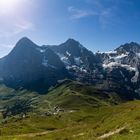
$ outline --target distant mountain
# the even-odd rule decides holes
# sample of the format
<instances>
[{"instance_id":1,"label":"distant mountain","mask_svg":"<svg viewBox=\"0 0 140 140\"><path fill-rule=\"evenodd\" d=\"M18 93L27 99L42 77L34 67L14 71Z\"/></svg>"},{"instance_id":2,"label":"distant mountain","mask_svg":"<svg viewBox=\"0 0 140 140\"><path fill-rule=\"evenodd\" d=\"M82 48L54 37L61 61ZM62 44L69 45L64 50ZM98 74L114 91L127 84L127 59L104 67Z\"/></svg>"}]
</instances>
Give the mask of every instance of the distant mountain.
<instances>
[{"instance_id":1,"label":"distant mountain","mask_svg":"<svg viewBox=\"0 0 140 140\"><path fill-rule=\"evenodd\" d=\"M68 39L65 43L61 44L58 46L50 46L51 49L55 52L56 52L56 53L64 63L69 70L72 66L79 67L81 67L82 65L83 69L87 69L89 68L90 70L95 68L94 67L98 62L98 61L93 53L84 47L77 41L76 41L73 39Z\"/></svg>"},{"instance_id":2,"label":"distant mountain","mask_svg":"<svg viewBox=\"0 0 140 140\"><path fill-rule=\"evenodd\" d=\"M140 74L139 76L140 68L140 45L134 42L125 44L117 48L113 51L102 53L99 52L95 54L90 51L83 46L77 41L73 39L69 39L65 42L59 45L49 45L39 46L33 43L32 41L25 37L20 40L9 54L0 60L0 81L8 86L16 88L25 88L42 93L46 93L49 87L56 85L60 80L66 79L70 79L81 82L85 84L89 84L94 85L100 88L108 91L112 91L119 92L118 94L121 96L126 96L126 94L132 93L130 98L139 98L140 86Z\"/></svg>"},{"instance_id":3,"label":"distant mountain","mask_svg":"<svg viewBox=\"0 0 140 140\"><path fill-rule=\"evenodd\" d=\"M37 46L37 45L27 38L22 38L16 45L12 51L5 57L1 59L1 72L4 83L9 86L17 88L26 88L34 90L40 92L46 92L49 87L54 85L56 84L58 79L63 79L67 76L67 72L64 65L56 54L50 49L46 47L45 48Z\"/></svg>"},{"instance_id":4,"label":"distant mountain","mask_svg":"<svg viewBox=\"0 0 140 140\"><path fill-rule=\"evenodd\" d=\"M116 85L115 88L118 87L120 88L116 90L124 89L123 90L122 92L128 92L139 93L139 91L140 85L139 87L140 81L140 77L139 73L140 69L140 45L136 43L132 42L133 43L129 43L122 45L113 51L111 52L102 53L98 53L97 55L100 59L102 61L102 65L105 71L106 75L105 77L106 81L108 81L109 88L113 89L111 88L115 85Z\"/></svg>"},{"instance_id":5,"label":"distant mountain","mask_svg":"<svg viewBox=\"0 0 140 140\"><path fill-rule=\"evenodd\" d=\"M123 45L122 45L116 49L117 52L121 54L122 53L132 52L135 53L140 53L140 45L139 44L135 42L130 42L132 43L127 43Z\"/></svg>"},{"instance_id":6,"label":"distant mountain","mask_svg":"<svg viewBox=\"0 0 140 140\"><path fill-rule=\"evenodd\" d=\"M72 76L74 76L75 79L86 82L94 82L95 78L93 78L95 75L95 73L97 78L98 76L99 75L95 72L100 70L97 70L101 68L101 65L99 61L98 57L79 43L80 42L73 40L75 39L68 39L66 42L61 44L57 46L47 46L51 49L58 55L61 60L65 65L66 68Z\"/></svg>"},{"instance_id":7,"label":"distant mountain","mask_svg":"<svg viewBox=\"0 0 140 140\"><path fill-rule=\"evenodd\" d=\"M140 99L140 45L133 42L122 45L113 51L102 53L99 52L95 54L90 51L73 39L69 39L65 42L63 44L50 46L50 45L39 46L32 42L32 41L25 37L18 41L13 50L6 56L0 59L0 125L1 123L0 132L0 139L14 138L17 139L24 137L26 139L31 139L31 137L41 139L102 139L106 138L113 139L111 138L122 139L124 138L129 139L134 139L139 137L138 133L140 117L139 112L140 102L135 99Z\"/></svg>"}]
</instances>

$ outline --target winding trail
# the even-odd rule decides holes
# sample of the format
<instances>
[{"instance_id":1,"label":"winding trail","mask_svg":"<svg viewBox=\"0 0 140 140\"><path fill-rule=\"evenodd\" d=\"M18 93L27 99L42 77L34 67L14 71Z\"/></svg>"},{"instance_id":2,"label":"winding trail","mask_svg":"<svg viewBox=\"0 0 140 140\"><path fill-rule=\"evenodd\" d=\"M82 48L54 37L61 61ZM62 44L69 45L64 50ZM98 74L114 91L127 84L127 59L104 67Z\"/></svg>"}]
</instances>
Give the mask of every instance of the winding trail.
<instances>
[{"instance_id":1,"label":"winding trail","mask_svg":"<svg viewBox=\"0 0 140 140\"><path fill-rule=\"evenodd\" d=\"M5 136L3 137L12 138L10 137L20 138L24 137L33 138L33 137L46 135L51 133L61 131L65 129L57 129L59 130L48 131L50 130L47 131L34 133L21 134L15 135L11 135ZM0 138L1 138L1 137L0 136Z\"/></svg>"},{"instance_id":2,"label":"winding trail","mask_svg":"<svg viewBox=\"0 0 140 140\"><path fill-rule=\"evenodd\" d=\"M15 135L12 137L33 137L46 135L52 132L55 132L53 131L43 131L45 132L32 133L25 134ZM56 129L55 131L57 131Z\"/></svg>"},{"instance_id":3,"label":"winding trail","mask_svg":"<svg viewBox=\"0 0 140 140\"><path fill-rule=\"evenodd\" d=\"M126 126L119 128L111 132L106 133L98 137L98 139L101 139L99 140L107 138L111 136L119 133L123 130L126 129Z\"/></svg>"},{"instance_id":4,"label":"winding trail","mask_svg":"<svg viewBox=\"0 0 140 140\"><path fill-rule=\"evenodd\" d=\"M33 138L33 137L46 135L54 132L57 132L69 129L69 126L68 128L60 129L58 129L50 131L50 130L42 132L32 133L22 134L14 135L4 136L8 138L8 137L12 138L10 137L20 138L24 137ZM97 138L98 140L102 140L114 135L119 133L125 129L126 129L126 126L119 128L113 131L111 131L102 135ZM80 133L76 135L71 136L74 138L78 136L83 136L84 134L85 133Z\"/></svg>"},{"instance_id":5,"label":"winding trail","mask_svg":"<svg viewBox=\"0 0 140 140\"><path fill-rule=\"evenodd\" d=\"M64 131L65 130L69 130L70 128L70 127L65 127L67 128L62 128L54 130L49 130L41 132L33 133L20 134L14 135L13 135L4 136L9 138L10 136L10 138L13 137L18 138L27 137L32 138L33 137L46 135L51 133ZM76 127L79 128L79 126L75 126L76 129ZM74 127L71 127L71 129L72 128ZM1 138L1 137L0 136L0 138Z\"/></svg>"}]
</instances>

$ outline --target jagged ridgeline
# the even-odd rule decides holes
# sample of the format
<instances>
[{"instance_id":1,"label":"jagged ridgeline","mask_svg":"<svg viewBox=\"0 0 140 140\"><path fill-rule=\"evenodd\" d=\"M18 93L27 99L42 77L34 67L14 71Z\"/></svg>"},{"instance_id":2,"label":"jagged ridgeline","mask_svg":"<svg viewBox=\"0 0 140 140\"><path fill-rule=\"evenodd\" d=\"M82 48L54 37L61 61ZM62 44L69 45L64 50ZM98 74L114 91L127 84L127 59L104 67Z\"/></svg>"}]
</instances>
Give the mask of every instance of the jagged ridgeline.
<instances>
[{"instance_id":1,"label":"jagged ridgeline","mask_svg":"<svg viewBox=\"0 0 140 140\"><path fill-rule=\"evenodd\" d=\"M133 42L128 44L122 45L113 51L102 53L93 53L78 42L73 39L68 39L66 42L59 45L47 45L39 46L32 42L32 41L25 37L20 40L15 46L13 50L6 56L0 59L0 79L2 83L9 87L16 89L26 89L37 92L42 93L47 93L49 88L53 87L59 83L59 80L69 79L80 82L86 84L93 85L97 88L112 92L112 91L117 92L120 97L124 99L130 99L139 98L140 82L140 78L139 74L140 68L140 45Z\"/></svg>"},{"instance_id":2,"label":"jagged ridgeline","mask_svg":"<svg viewBox=\"0 0 140 140\"><path fill-rule=\"evenodd\" d=\"M122 45L113 51L101 53L100 52L94 53L89 50L73 39L68 39L66 42L59 45L49 45L39 46L37 45L27 38L22 38L8 55L0 59L0 139L11 140L17 139L28 140L26 139L35 140L47 140L45 139L56 140L78 140L105 139L139 139L140 121L140 103L134 99L140 99L140 78L139 74L140 68L140 45L133 42L128 44Z\"/></svg>"}]
</instances>

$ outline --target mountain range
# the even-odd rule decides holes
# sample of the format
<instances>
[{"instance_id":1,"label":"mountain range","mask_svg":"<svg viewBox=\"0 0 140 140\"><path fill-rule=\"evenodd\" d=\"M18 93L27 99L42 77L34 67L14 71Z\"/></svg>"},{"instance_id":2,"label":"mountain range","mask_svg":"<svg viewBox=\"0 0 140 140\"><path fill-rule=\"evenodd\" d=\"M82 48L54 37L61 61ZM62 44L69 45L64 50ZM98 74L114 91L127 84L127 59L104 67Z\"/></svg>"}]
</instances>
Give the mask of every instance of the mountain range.
<instances>
[{"instance_id":1,"label":"mountain range","mask_svg":"<svg viewBox=\"0 0 140 140\"><path fill-rule=\"evenodd\" d=\"M129 140L139 139L140 135L140 100L140 44L132 42L120 46L113 51L101 53L102 52L93 53L77 41L73 39L69 39L65 42L59 45L48 45L38 46L29 39L25 37L19 40L11 52L6 56L0 59L0 140L20 139L25 140L29 139L32 140L82 140L104 139L117 140Z\"/></svg>"},{"instance_id":2,"label":"mountain range","mask_svg":"<svg viewBox=\"0 0 140 140\"><path fill-rule=\"evenodd\" d=\"M18 42L10 53L6 56L0 59L0 82L4 84L9 87L16 89L26 89L37 92L42 93L47 93L48 89L55 86L60 80L69 79L90 85L93 85L100 89L103 89L109 92L113 91L118 93L121 98L133 99L135 98L139 99L140 87L140 44L133 42L124 44L120 46L113 51L101 53L101 52L94 53L86 48L77 41L73 39L68 39L66 42L59 45L47 45L39 46L34 43L28 38L25 37L18 41Z\"/></svg>"}]
</instances>

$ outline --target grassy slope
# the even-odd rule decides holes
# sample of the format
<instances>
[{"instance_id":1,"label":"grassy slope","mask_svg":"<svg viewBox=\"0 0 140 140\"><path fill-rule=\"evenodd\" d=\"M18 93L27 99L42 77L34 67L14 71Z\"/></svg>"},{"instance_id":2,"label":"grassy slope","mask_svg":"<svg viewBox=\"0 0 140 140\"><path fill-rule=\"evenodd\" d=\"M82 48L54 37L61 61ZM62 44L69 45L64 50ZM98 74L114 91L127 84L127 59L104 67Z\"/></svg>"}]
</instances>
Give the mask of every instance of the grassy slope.
<instances>
[{"instance_id":1,"label":"grassy slope","mask_svg":"<svg viewBox=\"0 0 140 140\"><path fill-rule=\"evenodd\" d=\"M81 83L70 81L65 81L60 84L61 85L56 86L53 90L49 92L47 96L47 100L51 101L52 104L57 104L62 107L65 108L70 108L70 109L74 108L78 108L78 109L82 107L88 106L97 107L105 105L116 104L117 104L122 101L121 100L117 94L112 92L110 93L109 93L105 91L100 90L92 86L86 85L81 84Z\"/></svg>"},{"instance_id":2,"label":"grassy slope","mask_svg":"<svg viewBox=\"0 0 140 140\"><path fill-rule=\"evenodd\" d=\"M0 140L34 140L79 140L95 140L100 136L111 131L115 131L118 128L125 126L127 128L120 133L114 135L107 139L116 140L125 140L129 139L136 140L140 137L140 101L134 101L117 105L112 105L117 103L121 101L119 97L114 93L110 95L104 91L100 91L94 88L95 87L81 85L80 83L70 82L65 82L54 89L50 91L48 95L39 95L25 91L20 98L25 98L27 97L34 98L35 106L34 110L28 114L28 117L24 119L21 119L17 116L9 118L7 123L0 125L0 129L1 135ZM59 105L60 107L65 109L65 112L62 112L56 115L48 116L43 116L39 113L52 109L55 105ZM43 135L35 136L30 136L30 135L22 137L14 135L32 133L45 132L48 131L48 133ZM8 89L8 93L12 94L10 91L13 89ZM3 87L3 89L7 94L6 88ZM10 100L6 100L2 104L6 103ZM11 100L18 97L13 96ZM13 91L14 93L17 91ZM35 102L39 102L38 104Z\"/></svg>"}]
</instances>

